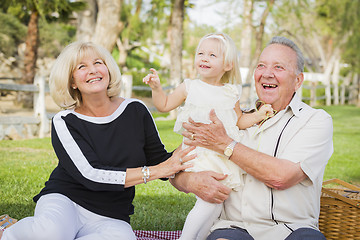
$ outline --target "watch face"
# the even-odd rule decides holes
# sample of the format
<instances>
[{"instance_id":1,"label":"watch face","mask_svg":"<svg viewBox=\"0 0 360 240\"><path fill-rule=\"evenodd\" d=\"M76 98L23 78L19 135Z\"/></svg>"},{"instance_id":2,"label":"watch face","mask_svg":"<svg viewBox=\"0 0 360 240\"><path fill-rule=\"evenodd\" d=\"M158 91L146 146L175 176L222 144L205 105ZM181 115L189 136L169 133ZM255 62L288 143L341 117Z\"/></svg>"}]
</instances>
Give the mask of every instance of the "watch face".
<instances>
[{"instance_id":1,"label":"watch face","mask_svg":"<svg viewBox=\"0 0 360 240\"><path fill-rule=\"evenodd\" d=\"M232 149L228 148L226 148L224 152L225 155L229 157L229 155L230 157L233 151Z\"/></svg>"}]
</instances>

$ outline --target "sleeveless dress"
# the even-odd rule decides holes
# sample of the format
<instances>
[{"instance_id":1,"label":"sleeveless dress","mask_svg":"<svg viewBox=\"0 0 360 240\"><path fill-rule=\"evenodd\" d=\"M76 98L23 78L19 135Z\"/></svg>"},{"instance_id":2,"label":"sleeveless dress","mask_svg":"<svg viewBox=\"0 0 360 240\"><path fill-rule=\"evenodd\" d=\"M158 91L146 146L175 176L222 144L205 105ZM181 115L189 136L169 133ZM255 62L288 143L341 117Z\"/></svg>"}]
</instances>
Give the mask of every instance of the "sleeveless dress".
<instances>
[{"instance_id":1,"label":"sleeveless dress","mask_svg":"<svg viewBox=\"0 0 360 240\"><path fill-rule=\"evenodd\" d=\"M228 135L234 140L239 142L240 140L239 130L236 124L238 119L235 110L234 111L235 103L239 100L241 90L236 85L228 84L221 86L216 86L208 84L198 79L194 80L186 79L184 81L186 87L187 95L184 106L180 107L177 119L175 123L174 130L177 133L181 134L183 130L182 125L183 122L187 122L190 116L194 121L208 124L210 123L209 114L212 109L214 109L217 116L222 122ZM189 153L190 154L196 153L198 155L195 159L188 162L193 164L194 166L185 170L186 171L196 172L203 171L213 171L228 175L228 177L222 181L223 184L235 190L239 187L243 186L243 176L245 173L240 167L231 161L224 155L208 149L200 147L196 147L194 151ZM187 147L183 142L183 148Z\"/></svg>"}]
</instances>

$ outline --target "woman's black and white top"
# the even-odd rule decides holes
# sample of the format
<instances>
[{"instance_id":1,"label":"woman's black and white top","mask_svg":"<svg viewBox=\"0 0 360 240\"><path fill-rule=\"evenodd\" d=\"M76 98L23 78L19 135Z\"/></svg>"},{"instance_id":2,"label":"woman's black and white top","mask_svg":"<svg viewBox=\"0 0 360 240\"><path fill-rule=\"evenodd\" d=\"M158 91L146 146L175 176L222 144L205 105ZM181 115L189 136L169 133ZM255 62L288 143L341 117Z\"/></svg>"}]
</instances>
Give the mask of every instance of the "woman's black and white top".
<instances>
[{"instance_id":1,"label":"woman's black and white top","mask_svg":"<svg viewBox=\"0 0 360 240\"><path fill-rule=\"evenodd\" d=\"M55 115L52 121L52 144L59 161L58 165L54 170L40 193L34 197L35 203L43 195L51 193L59 193L66 196L79 205L95 213L129 222L134 210L132 203L135 192L135 187L124 188L127 168L134 168L144 166L152 166L164 161L172 155L165 150L161 141L152 116L144 104L138 100L126 98L112 115L105 117L90 117L77 113L73 110L64 110Z\"/></svg>"}]
</instances>

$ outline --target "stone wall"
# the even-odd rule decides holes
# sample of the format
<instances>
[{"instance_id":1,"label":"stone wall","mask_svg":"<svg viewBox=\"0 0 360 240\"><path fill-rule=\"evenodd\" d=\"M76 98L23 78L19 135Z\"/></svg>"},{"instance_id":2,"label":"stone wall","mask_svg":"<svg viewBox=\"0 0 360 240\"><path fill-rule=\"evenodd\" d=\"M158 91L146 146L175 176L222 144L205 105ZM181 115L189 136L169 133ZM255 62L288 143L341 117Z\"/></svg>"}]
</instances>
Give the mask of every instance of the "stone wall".
<instances>
[{"instance_id":1,"label":"stone wall","mask_svg":"<svg viewBox=\"0 0 360 240\"><path fill-rule=\"evenodd\" d=\"M14 116L0 116L0 140L13 140L26 139L35 138L39 137L40 133L39 131L40 127L40 120L34 117ZM50 132L46 132L45 137L50 136ZM50 126L50 119L49 121L49 128Z\"/></svg>"}]
</instances>

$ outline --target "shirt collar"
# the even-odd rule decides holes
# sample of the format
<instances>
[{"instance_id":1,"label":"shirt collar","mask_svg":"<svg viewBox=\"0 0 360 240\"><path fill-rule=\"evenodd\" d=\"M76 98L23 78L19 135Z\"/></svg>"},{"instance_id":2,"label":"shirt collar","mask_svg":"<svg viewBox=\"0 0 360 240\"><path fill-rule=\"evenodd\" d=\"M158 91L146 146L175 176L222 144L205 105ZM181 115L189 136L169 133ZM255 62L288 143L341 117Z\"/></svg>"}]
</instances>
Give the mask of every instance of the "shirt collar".
<instances>
[{"instance_id":1,"label":"shirt collar","mask_svg":"<svg viewBox=\"0 0 360 240\"><path fill-rule=\"evenodd\" d=\"M297 117L299 116L300 112L302 109L301 104L301 100L298 93L296 91L291 101L287 107L285 108L285 112L289 110L292 111L293 114Z\"/></svg>"}]
</instances>

